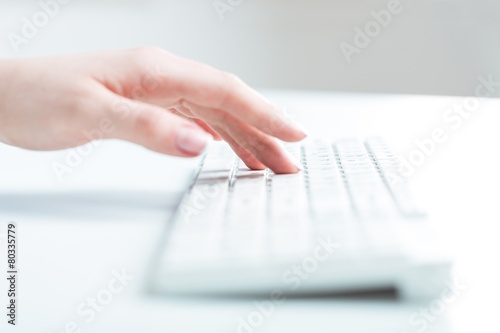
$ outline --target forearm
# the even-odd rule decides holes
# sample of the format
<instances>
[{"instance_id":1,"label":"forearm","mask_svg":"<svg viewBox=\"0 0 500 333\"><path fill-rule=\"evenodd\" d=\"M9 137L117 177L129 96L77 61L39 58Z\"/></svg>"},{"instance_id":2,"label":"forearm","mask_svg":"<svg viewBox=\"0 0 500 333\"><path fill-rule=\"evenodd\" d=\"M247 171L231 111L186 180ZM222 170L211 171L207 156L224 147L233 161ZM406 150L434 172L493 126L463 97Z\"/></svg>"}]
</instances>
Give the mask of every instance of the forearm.
<instances>
[{"instance_id":1,"label":"forearm","mask_svg":"<svg viewBox=\"0 0 500 333\"><path fill-rule=\"evenodd\" d=\"M16 60L5 58L1 58L0 56L0 94L1 100L0 98L0 103L4 101L4 98L7 93L8 88L12 78L14 65L16 62Z\"/></svg>"},{"instance_id":2,"label":"forearm","mask_svg":"<svg viewBox=\"0 0 500 333\"><path fill-rule=\"evenodd\" d=\"M9 90L9 86L12 79L12 59L0 58L0 142L7 142L7 141L4 135L4 129L7 124L7 115Z\"/></svg>"},{"instance_id":3,"label":"forearm","mask_svg":"<svg viewBox=\"0 0 500 333\"><path fill-rule=\"evenodd\" d=\"M19 95L20 88L18 83L21 76L22 67L25 60L9 58L0 58L0 142L11 144L7 134L8 131L17 125L15 119L19 110L14 103L18 102L15 97Z\"/></svg>"}]
</instances>

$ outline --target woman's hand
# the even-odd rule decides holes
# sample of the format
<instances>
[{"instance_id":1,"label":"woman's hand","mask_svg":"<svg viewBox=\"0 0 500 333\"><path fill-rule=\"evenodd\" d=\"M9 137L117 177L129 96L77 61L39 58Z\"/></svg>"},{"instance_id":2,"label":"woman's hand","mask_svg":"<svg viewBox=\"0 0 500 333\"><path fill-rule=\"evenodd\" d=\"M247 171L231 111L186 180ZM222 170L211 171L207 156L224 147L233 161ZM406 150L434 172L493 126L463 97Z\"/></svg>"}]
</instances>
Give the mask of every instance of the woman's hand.
<instances>
[{"instance_id":1,"label":"woman's hand","mask_svg":"<svg viewBox=\"0 0 500 333\"><path fill-rule=\"evenodd\" d=\"M188 157L199 155L206 146L209 135L227 141L244 162L252 169L270 168L277 173L293 173L299 170L295 163L282 150L276 139L287 141L299 141L307 136L303 130L287 118L260 95L234 76L202 64L175 56L163 50L154 48L143 48L123 51L110 51L92 54L26 59L0 59L0 140L8 144L34 150L49 150L62 149L80 145L97 138L116 138L130 141L164 154Z\"/></svg>"}]
</instances>

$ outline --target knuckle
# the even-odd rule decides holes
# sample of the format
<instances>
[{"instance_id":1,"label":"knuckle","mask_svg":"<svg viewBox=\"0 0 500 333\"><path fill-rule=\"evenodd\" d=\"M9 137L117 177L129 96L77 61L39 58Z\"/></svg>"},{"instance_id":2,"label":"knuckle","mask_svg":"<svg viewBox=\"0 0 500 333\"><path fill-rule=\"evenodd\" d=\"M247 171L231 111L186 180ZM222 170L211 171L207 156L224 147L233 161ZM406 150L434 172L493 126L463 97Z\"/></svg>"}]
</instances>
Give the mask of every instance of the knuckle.
<instances>
[{"instance_id":1,"label":"knuckle","mask_svg":"<svg viewBox=\"0 0 500 333\"><path fill-rule=\"evenodd\" d=\"M242 83L241 79L234 74L226 72L220 72L222 79L221 85L218 92L217 97L217 104L220 108L224 108L225 105L229 104L235 97L235 93L237 89Z\"/></svg>"},{"instance_id":2,"label":"knuckle","mask_svg":"<svg viewBox=\"0 0 500 333\"><path fill-rule=\"evenodd\" d=\"M132 50L135 55L142 56L151 56L159 54L166 51L158 47L154 46L146 46L144 47L140 47L133 49Z\"/></svg>"},{"instance_id":3,"label":"knuckle","mask_svg":"<svg viewBox=\"0 0 500 333\"><path fill-rule=\"evenodd\" d=\"M130 55L131 59L130 60L134 65L142 67L149 64L157 59L162 56L168 55L169 53L162 49L158 47L146 46L148 47L142 47L136 48L131 50Z\"/></svg>"},{"instance_id":4,"label":"knuckle","mask_svg":"<svg viewBox=\"0 0 500 333\"><path fill-rule=\"evenodd\" d=\"M243 80L236 75L232 73L228 72L222 72L222 74L225 80L225 82L227 85L228 86L238 86L243 85Z\"/></svg>"}]
</instances>

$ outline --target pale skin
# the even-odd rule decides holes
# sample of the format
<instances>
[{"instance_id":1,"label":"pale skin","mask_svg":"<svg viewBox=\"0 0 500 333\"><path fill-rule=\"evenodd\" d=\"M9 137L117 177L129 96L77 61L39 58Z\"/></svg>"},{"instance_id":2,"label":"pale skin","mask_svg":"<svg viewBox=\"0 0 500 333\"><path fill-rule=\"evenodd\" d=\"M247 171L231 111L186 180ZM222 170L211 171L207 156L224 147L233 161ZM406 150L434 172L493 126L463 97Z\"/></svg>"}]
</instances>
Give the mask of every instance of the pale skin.
<instances>
[{"instance_id":1,"label":"pale skin","mask_svg":"<svg viewBox=\"0 0 500 333\"><path fill-rule=\"evenodd\" d=\"M108 51L89 54L23 59L0 59L0 142L32 150L56 150L78 146L93 140L83 133L101 128L103 120L109 121L102 135L106 139L122 139L138 144L157 152L174 156L189 157L197 156L203 152L210 137L216 140L225 139L250 169L263 169L267 167L278 173L296 173L300 167L280 147L279 140L290 142L300 141L306 137L305 131L297 124L289 120L271 103L236 77L203 64L179 57L157 48L141 48L121 51Z\"/></svg>"}]
</instances>

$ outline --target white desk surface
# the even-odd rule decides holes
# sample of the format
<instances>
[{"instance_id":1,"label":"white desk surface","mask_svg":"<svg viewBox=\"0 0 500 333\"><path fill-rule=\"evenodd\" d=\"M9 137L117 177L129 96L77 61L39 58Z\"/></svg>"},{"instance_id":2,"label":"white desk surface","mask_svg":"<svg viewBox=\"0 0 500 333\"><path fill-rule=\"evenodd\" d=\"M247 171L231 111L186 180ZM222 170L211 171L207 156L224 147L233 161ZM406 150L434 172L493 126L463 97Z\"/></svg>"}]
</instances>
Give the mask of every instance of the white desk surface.
<instances>
[{"instance_id":1,"label":"white desk surface","mask_svg":"<svg viewBox=\"0 0 500 333\"><path fill-rule=\"evenodd\" d=\"M197 163L197 159L183 160L159 155L128 143L107 141L96 148L61 184L51 169L51 162L64 160L66 152L29 152L0 144L0 233L9 220L19 223L20 240L19 327L6 326L5 310L1 310L0 332L62 333L67 322L75 321L83 332L177 332L236 332L238 316L245 317L254 309L252 299L217 300L152 297L142 292L144 271L151 253ZM467 285L467 290L428 326L427 333L496 331L500 295L499 242L499 188L500 100L483 100L478 111L473 114L457 129L452 129L442 118L447 108L463 102L464 98L418 96L289 92L266 92L272 100L297 114L314 136L334 138L382 134L405 156L415 149L415 140L429 137L432 130L440 126L449 136L412 176L414 192L430 213L436 226L445 235L446 245L456 257L455 275ZM391 300L317 299L289 300L277 307L275 312L256 332L418 332L409 322L409 317L420 305ZM123 268L137 278L88 324L76 313L77 306L105 288L112 277L111 272ZM3 277L0 282L0 305L6 302L6 286Z\"/></svg>"}]
</instances>

